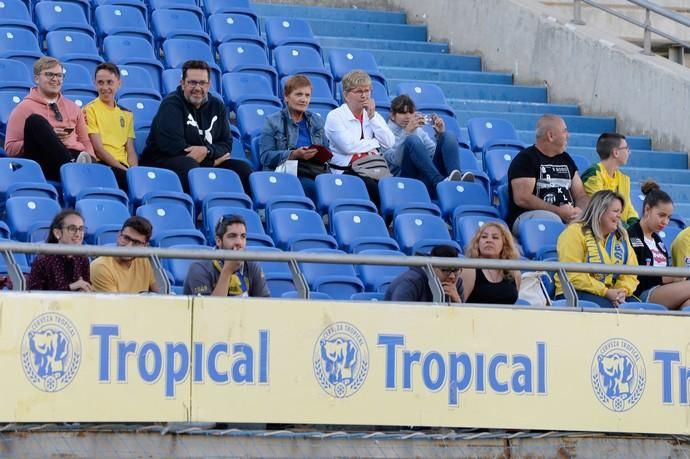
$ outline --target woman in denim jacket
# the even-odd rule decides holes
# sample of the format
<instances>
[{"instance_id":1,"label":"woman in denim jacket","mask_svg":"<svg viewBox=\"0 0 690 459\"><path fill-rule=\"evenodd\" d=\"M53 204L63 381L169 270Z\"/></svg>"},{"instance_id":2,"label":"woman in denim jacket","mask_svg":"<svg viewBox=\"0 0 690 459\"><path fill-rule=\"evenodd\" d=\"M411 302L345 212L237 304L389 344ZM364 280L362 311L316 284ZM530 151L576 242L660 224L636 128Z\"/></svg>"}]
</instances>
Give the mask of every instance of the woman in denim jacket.
<instances>
[{"instance_id":1,"label":"woman in denim jacket","mask_svg":"<svg viewBox=\"0 0 690 459\"><path fill-rule=\"evenodd\" d=\"M307 110L311 99L312 85L309 79L303 75L296 75L287 79L284 89L285 108L267 117L260 137L260 160L264 169L274 170L288 159L292 160L307 161L315 156L317 150L309 147L313 145L329 145L324 133L324 123L321 117ZM313 177L298 176L306 195L313 200L315 199L315 183Z\"/></svg>"}]
</instances>

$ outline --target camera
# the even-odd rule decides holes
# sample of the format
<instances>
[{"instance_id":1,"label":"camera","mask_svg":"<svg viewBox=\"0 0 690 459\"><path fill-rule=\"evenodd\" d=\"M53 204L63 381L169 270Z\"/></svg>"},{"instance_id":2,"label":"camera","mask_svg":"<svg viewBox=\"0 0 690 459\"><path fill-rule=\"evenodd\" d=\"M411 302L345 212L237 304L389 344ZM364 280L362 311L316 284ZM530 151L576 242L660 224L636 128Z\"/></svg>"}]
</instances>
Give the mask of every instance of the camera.
<instances>
[{"instance_id":1,"label":"camera","mask_svg":"<svg viewBox=\"0 0 690 459\"><path fill-rule=\"evenodd\" d=\"M424 118L424 124L431 125L433 125L434 120L433 119L433 115L427 114L425 114L423 118Z\"/></svg>"}]
</instances>

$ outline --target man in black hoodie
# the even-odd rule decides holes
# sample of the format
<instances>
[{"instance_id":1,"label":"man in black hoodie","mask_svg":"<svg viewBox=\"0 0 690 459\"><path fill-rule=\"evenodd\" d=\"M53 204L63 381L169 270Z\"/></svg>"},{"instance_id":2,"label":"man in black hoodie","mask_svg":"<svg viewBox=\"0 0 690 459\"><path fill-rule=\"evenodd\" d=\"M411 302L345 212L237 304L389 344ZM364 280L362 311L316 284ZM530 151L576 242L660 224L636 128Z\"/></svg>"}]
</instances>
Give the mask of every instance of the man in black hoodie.
<instances>
[{"instance_id":1,"label":"man in black hoodie","mask_svg":"<svg viewBox=\"0 0 690 459\"><path fill-rule=\"evenodd\" d=\"M181 84L175 91L164 98L154 119L142 157L142 165L171 169L178 175L185 191L189 191L187 174L189 170L198 167L220 167L233 170L238 174L247 193L249 192L249 176L252 171L248 162L237 159L231 159L232 142L227 113L223 101L208 93L211 82L211 69L205 61L191 60L183 63Z\"/></svg>"}]
</instances>

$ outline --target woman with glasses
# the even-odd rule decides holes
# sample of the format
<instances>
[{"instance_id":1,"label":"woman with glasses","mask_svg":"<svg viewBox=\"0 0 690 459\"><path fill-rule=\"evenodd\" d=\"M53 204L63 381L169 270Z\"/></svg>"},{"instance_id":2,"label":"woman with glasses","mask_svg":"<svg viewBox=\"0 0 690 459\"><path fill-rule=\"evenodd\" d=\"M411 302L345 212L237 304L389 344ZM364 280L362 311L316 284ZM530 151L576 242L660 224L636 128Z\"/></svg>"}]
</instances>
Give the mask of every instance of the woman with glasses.
<instances>
[{"instance_id":1,"label":"woman with glasses","mask_svg":"<svg viewBox=\"0 0 690 459\"><path fill-rule=\"evenodd\" d=\"M316 145L329 146L324 131L324 123L320 116L308 111L312 90L312 85L309 79L303 75L295 75L287 79L284 88L285 108L267 117L260 138L260 159L264 169L274 170L288 160L298 160L297 175L307 196L314 201L316 197L315 186L315 177L321 173L331 172L327 164L316 156L318 150L312 147Z\"/></svg>"},{"instance_id":2,"label":"woman with glasses","mask_svg":"<svg viewBox=\"0 0 690 459\"><path fill-rule=\"evenodd\" d=\"M581 217L565 229L557 239L558 262L616 265L637 265L637 257L630 243L629 237L621 222L621 217L625 204L625 199L619 193L608 190L603 190L595 193L591 198ZM566 274L575 289L579 299L594 302L602 307L610 308L617 307L625 302L638 301L632 296L638 285L637 276L628 274L596 273L581 273L570 271ZM563 298L563 289L558 274L555 279L556 289L556 299Z\"/></svg>"},{"instance_id":3,"label":"woman with glasses","mask_svg":"<svg viewBox=\"0 0 690 459\"><path fill-rule=\"evenodd\" d=\"M521 276L519 271L515 271L496 269L480 269L464 268L461 275L465 292L465 303L510 304L517 302ZM489 222L482 225L471 240L466 251L466 258L476 258L514 260L519 258L512 236L503 224Z\"/></svg>"},{"instance_id":4,"label":"woman with glasses","mask_svg":"<svg viewBox=\"0 0 690 459\"><path fill-rule=\"evenodd\" d=\"M76 103L63 96L61 92L64 80L63 67L57 59L50 57L42 57L35 62L33 68L35 86L30 92L14 109L10 115L7 125L5 144L5 150L9 156L19 156L36 161L41 167L47 179L60 181L60 166L73 161L88 163L94 161L95 155L88 133L83 112Z\"/></svg>"},{"instance_id":5,"label":"woman with glasses","mask_svg":"<svg viewBox=\"0 0 690 459\"><path fill-rule=\"evenodd\" d=\"M668 224L674 208L672 199L667 193L660 189L659 185L651 179L643 183L641 190L645 197L643 205L643 212L641 220L633 225L628 230L631 244L635 252L639 265L666 267L670 265L670 258L664 243L659 235ZM670 309L679 309L690 305L690 281L684 278L661 276L638 276L639 282L635 295L643 302L650 302L664 305Z\"/></svg>"},{"instance_id":6,"label":"woman with glasses","mask_svg":"<svg viewBox=\"0 0 690 459\"><path fill-rule=\"evenodd\" d=\"M70 255L39 255L34 261L27 282L27 290L76 291L89 292L93 291L90 281L90 270L88 258L84 256ZM79 212L73 209L65 209L55 216L50 226L46 243L81 245L86 231L83 218Z\"/></svg>"}]
</instances>

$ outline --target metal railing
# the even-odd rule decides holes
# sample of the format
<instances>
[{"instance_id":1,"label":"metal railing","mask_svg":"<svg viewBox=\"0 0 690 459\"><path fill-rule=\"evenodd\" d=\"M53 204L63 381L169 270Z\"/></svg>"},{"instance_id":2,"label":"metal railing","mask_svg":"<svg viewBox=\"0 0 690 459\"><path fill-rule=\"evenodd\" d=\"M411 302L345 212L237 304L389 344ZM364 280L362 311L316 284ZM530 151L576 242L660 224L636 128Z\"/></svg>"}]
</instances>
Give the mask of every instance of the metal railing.
<instances>
[{"instance_id":1,"label":"metal railing","mask_svg":"<svg viewBox=\"0 0 690 459\"><path fill-rule=\"evenodd\" d=\"M644 9L645 13L645 20L642 22L635 18L626 15L618 11L613 8L592 0L574 0L573 4L574 10L572 23L579 25L584 25L585 23L582 18L582 2L586 4L626 21L643 29L643 53L647 55L653 55L651 34L653 33L674 43L679 47L679 52L669 51L669 59L680 64L684 64L684 49L690 49L690 43L652 26L651 21L651 14L653 13L682 25L690 28L690 19L687 17L651 2L644 0L628 0L628 2Z\"/></svg>"},{"instance_id":2,"label":"metal railing","mask_svg":"<svg viewBox=\"0 0 690 459\"><path fill-rule=\"evenodd\" d=\"M6 241L0 241L0 253L5 259L14 290L25 290L25 279L12 253L95 256L134 257L148 257L158 271L157 277L167 278L162 269L160 258L204 260L222 259L229 260L285 262L289 264L297 290L302 298L308 298L309 287L299 268L299 263L321 263L408 266L421 266L426 272L435 303L443 303L443 290L440 282L434 273L433 266L485 269L501 269L506 270L555 272L559 274L567 305L571 307L578 307L578 301L575 289L567 278L566 272L629 274L655 276L690 277L690 268L636 266L516 260L506 260L463 258L449 258L418 256L394 256L343 254L335 257L330 253L308 252L279 252L251 251L251 247L245 251L221 250L194 250L174 248L132 247L55 244L34 244ZM163 293L169 293L169 282L168 289Z\"/></svg>"}]
</instances>

